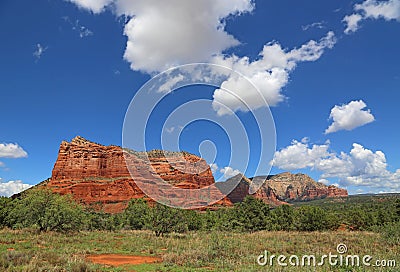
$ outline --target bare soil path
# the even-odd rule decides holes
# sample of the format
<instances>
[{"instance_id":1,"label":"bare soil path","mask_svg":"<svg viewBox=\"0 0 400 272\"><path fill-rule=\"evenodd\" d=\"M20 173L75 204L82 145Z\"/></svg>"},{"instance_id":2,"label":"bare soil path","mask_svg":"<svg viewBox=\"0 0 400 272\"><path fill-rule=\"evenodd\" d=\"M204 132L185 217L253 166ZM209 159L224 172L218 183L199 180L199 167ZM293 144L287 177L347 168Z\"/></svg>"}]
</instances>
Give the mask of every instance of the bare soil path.
<instances>
[{"instance_id":1,"label":"bare soil path","mask_svg":"<svg viewBox=\"0 0 400 272\"><path fill-rule=\"evenodd\" d=\"M163 261L160 257L144 256L123 255L115 254L102 254L100 255L91 255L86 257L87 259L88 260L92 262L97 264L101 264L113 266L131 265L135 265L147 263L155 263Z\"/></svg>"}]
</instances>

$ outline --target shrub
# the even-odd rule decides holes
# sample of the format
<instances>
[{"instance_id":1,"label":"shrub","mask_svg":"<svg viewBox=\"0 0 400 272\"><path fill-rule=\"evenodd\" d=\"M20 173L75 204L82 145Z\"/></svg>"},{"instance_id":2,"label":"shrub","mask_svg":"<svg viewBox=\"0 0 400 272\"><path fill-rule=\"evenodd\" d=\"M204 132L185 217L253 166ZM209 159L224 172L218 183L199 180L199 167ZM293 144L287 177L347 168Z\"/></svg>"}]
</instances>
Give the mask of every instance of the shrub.
<instances>
[{"instance_id":1,"label":"shrub","mask_svg":"<svg viewBox=\"0 0 400 272\"><path fill-rule=\"evenodd\" d=\"M268 221L269 217L270 210L269 206L261 200L255 198L251 196L247 196L244 200L235 207L238 222L243 229L247 231L253 231L266 230L269 223Z\"/></svg>"},{"instance_id":2,"label":"shrub","mask_svg":"<svg viewBox=\"0 0 400 272\"><path fill-rule=\"evenodd\" d=\"M12 227L18 226L25 227L32 227L36 228L40 231L69 231L78 230L82 227L83 219L83 210L81 206L74 201L70 195L63 196L44 189L36 189L27 191L20 199L14 200L13 206L7 216L7 220Z\"/></svg>"},{"instance_id":3,"label":"shrub","mask_svg":"<svg viewBox=\"0 0 400 272\"><path fill-rule=\"evenodd\" d=\"M11 207L11 199L6 197L0 197L0 227L8 226L6 220L7 216Z\"/></svg>"},{"instance_id":4,"label":"shrub","mask_svg":"<svg viewBox=\"0 0 400 272\"><path fill-rule=\"evenodd\" d=\"M124 227L129 229L140 230L145 228L145 227L148 223L151 211L150 208L147 203L144 199L132 199L129 203L127 208L126 209L123 214L123 219Z\"/></svg>"},{"instance_id":5,"label":"shrub","mask_svg":"<svg viewBox=\"0 0 400 272\"><path fill-rule=\"evenodd\" d=\"M328 221L327 214L323 209L319 207L309 206L302 206L296 210L295 218L296 218L295 224L298 231L318 231L327 230L329 227Z\"/></svg>"},{"instance_id":6,"label":"shrub","mask_svg":"<svg viewBox=\"0 0 400 272\"><path fill-rule=\"evenodd\" d=\"M381 233L384 240L390 245L400 245L400 221L398 221L396 222L388 223L384 225L381 229Z\"/></svg>"},{"instance_id":7,"label":"shrub","mask_svg":"<svg viewBox=\"0 0 400 272\"><path fill-rule=\"evenodd\" d=\"M168 233L175 232L181 233L187 231L187 227L186 223L184 219L182 210L177 209L173 208L157 203L154 208L152 208L150 213L148 225L147 227L151 230L154 231L157 237Z\"/></svg>"},{"instance_id":8,"label":"shrub","mask_svg":"<svg viewBox=\"0 0 400 272\"><path fill-rule=\"evenodd\" d=\"M295 228L294 224L295 218L295 212L293 207L288 205L281 205L272 210L271 213L269 226L268 230L282 230L287 231L294 230Z\"/></svg>"}]
</instances>

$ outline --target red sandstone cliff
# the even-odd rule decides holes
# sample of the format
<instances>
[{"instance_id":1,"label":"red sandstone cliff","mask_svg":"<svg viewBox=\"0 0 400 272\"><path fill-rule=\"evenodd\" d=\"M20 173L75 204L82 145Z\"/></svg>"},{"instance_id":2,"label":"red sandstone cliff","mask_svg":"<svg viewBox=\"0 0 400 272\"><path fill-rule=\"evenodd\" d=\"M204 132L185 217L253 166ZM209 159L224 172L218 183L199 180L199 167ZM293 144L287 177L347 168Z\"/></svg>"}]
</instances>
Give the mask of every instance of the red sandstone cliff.
<instances>
[{"instance_id":1,"label":"red sandstone cliff","mask_svg":"<svg viewBox=\"0 0 400 272\"><path fill-rule=\"evenodd\" d=\"M145 152L128 151L116 146L104 146L87 140L78 136L70 142L63 141L60 146L58 157L53 169L51 178L38 185L46 187L60 194L72 194L75 200L85 204L100 206L107 212L122 212L131 198L144 198L151 200L143 191L147 185L152 186L152 192L159 192L170 199L174 199L179 204L184 201L187 207L207 206L209 199L195 200L191 204L188 199L199 199L198 190L185 190L185 196L177 194L176 188L185 189L195 189L208 188L207 194L223 199L215 203L217 205L230 206L234 203L242 201L249 193L249 189L252 181L242 175L238 175L224 182L215 183L211 170L204 160L192 154L184 152L171 152L156 150ZM300 201L331 197L338 197L347 196L347 191L333 186L327 186L316 182L307 175L301 174L282 173L277 175L265 177L257 177L252 180L259 179L263 182L261 188L252 195L273 206L284 204L291 201ZM158 177L167 182L156 183ZM143 160L143 156L149 159L147 163ZM222 198L221 193L228 196ZM134 179L129 171L133 173Z\"/></svg>"},{"instance_id":2,"label":"red sandstone cliff","mask_svg":"<svg viewBox=\"0 0 400 272\"><path fill-rule=\"evenodd\" d=\"M252 195L256 198L261 199L265 202L273 206L284 204L287 204L287 202L312 200L325 198L344 197L348 196L347 190L336 187L332 185L328 186L317 182L307 175L303 174L292 174L288 172L266 177L255 177L262 182L262 186ZM227 194L227 198L234 203L241 202L245 197L249 195L249 189L251 186L251 180L241 175L238 175L230 179L217 185L222 192ZM233 188L237 183L237 187L230 192L228 188Z\"/></svg>"},{"instance_id":3,"label":"red sandstone cliff","mask_svg":"<svg viewBox=\"0 0 400 272\"><path fill-rule=\"evenodd\" d=\"M324 198L345 197L349 196L347 190L339 188L333 185L327 186L321 183L317 182L307 175L303 174L293 174L287 172L276 175L270 176L269 175L266 181L266 185L270 187L273 190L280 200L285 201L301 201L319 199Z\"/></svg>"},{"instance_id":4,"label":"red sandstone cliff","mask_svg":"<svg viewBox=\"0 0 400 272\"><path fill-rule=\"evenodd\" d=\"M242 201L245 197L250 195L262 200L266 203L272 205L270 206L275 206L283 204L287 204L279 199L273 190L269 186L265 186L265 183L253 194L248 193L251 186L251 180L241 174L239 174L223 182L216 183L216 185L220 190L223 194L227 195L227 198L233 203L237 203Z\"/></svg>"},{"instance_id":5,"label":"red sandstone cliff","mask_svg":"<svg viewBox=\"0 0 400 272\"><path fill-rule=\"evenodd\" d=\"M63 141L60 146L58 157L52 172L52 177L41 185L61 194L72 194L74 199L85 204L101 204L106 212L121 212L126 206L131 198L146 198L146 196L131 177L125 159L129 162L138 179L149 184L153 183L157 175L169 183L156 188L166 194L171 191L170 197L174 197L170 184L178 188L187 189L199 189L214 184L214 180L211 170L203 159L188 153L153 151L147 152L151 167L139 158L146 153L130 151L129 155L119 146L104 146L87 140L78 136L70 142ZM187 174L171 166L176 164L193 173L198 169L205 169L202 173L194 174ZM229 200L224 199L216 203L223 205L233 205ZM218 190L211 188L211 193L220 194Z\"/></svg>"}]
</instances>

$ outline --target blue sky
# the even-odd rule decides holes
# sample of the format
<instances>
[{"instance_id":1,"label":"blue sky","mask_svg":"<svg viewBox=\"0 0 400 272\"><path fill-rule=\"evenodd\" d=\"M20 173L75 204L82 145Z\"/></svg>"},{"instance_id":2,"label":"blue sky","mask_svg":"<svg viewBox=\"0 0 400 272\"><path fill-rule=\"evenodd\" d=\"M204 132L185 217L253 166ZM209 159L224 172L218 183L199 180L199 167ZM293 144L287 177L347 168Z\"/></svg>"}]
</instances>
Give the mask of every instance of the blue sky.
<instances>
[{"instance_id":1,"label":"blue sky","mask_svg":"<svg viewBox=\"0 0 400 272\"><path fill-rule=\"evenodd\" d=\"M6 0L0 3L0 32L3 38L0 44L0 80L2 128L0 134L0 193L6 195L49 178L56 159L60 142L80 135L95 142L122 145L122 130L125 114L132 99L144 83L156 74L176 65L194 62L212 62L234 67L255 83L270 104L276 128L276 152L272 173L287 171L308 173L316 180L348 188L350 193L385 192L400 192L400 147L398 126L400 91L400 0L378 1L253 1L247 0L194 2L174 0L170 1L82 0L38 0L34 1ZM241 171L251 176L254 172L256 162L252 159L248 169L240 169L229 163L228 137L216 124L198 121L183 129L180 145L183 149L200 155L199 144L205 140L212 140L219 151L215 165L215 177L220 178ZM177 106L190 100L202 98L216 101L215 88L196 86L182 92L177 91L167 94L165 104L152 122L157 125ZM242 111L221 92L218 100L234 110L249 131L256 131L257 125L251 120L251 113ZM150 137L147 148L159 148L159 138ZM252 147L259 153L259 144L255 136L249 141ZM248 104L256 110L260 107L249 97ZM236 90L239 97L247 90ZM260 57L263 47L266 53ZM161 129L155 124L153 130ZM273 80L281 82L275 86Z\"/></svg>"}]
</instances>

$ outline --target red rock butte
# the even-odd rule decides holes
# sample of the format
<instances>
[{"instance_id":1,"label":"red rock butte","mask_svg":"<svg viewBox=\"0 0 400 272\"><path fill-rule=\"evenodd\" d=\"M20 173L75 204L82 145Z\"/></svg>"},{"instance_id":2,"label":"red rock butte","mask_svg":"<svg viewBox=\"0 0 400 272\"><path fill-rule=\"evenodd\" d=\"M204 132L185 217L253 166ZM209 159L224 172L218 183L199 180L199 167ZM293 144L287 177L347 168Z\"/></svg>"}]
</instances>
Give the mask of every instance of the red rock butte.
<instances>
[{"instance_id":1,"label":"red rock butte","mask_svg":"<svg viewBox=\"0 0 400 272\"><path fill-rule=\"evenodd\" d=\"M191 189L212 188L211 193L216 195L222 199L214 204L212 208L220 206L231 206L235 203L241 201L248 195L251 184L251 180L241 175L232 178L224 182L215 182L213 175L205 160L186 152L175 152L156 150L145 152L128 151L114 145L106 146L89 141L77 135L71 142L63 141L60 146L58 157L53 169L51 178L35 186L49 188L53 191L62 194L71 194L76 201L110 213L122 212L126 208L129 201L136 198L143 198L152 201L137 185L128 169L126 160L130 160L128 164L131 171L137 171L141 182L153 183L156 176L173 186L157 188L168 193L169 187L174 187L184 189ZM269 204L274 205L284 204L288 201L302 201L328 197L338 197L347 196L347 191L333 186L327 186L316 182L306 175L298 174L283 173L278 175L263 177L263 184L253 196L260 199ZM190 170L197 168L203 169L203 172L189 171L181 171L171 165L179 165ZM149 161L151 168L139 158L145 154ZM231 183L237 184L236 188L230 193ZM174 197L172 191L169 197ZM127 151L130 156L126 157Z\"/></svg>"}]
</instances>

